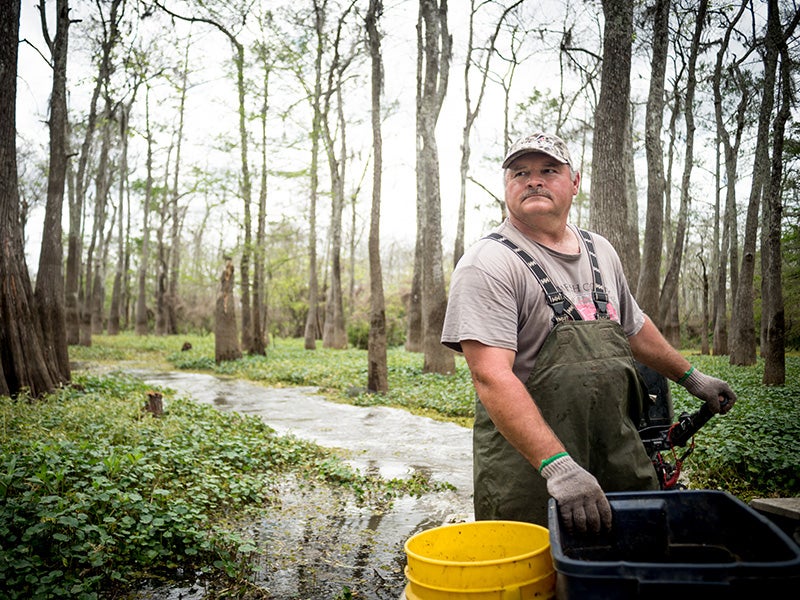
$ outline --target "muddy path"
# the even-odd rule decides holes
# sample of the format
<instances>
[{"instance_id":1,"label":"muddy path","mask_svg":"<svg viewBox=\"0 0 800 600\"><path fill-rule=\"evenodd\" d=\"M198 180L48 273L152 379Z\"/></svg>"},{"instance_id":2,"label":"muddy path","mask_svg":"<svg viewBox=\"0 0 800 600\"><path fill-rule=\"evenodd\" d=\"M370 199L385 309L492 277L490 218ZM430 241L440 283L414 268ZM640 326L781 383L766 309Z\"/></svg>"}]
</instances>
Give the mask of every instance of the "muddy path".
<instances>
[{"instance_id":1,"label":"muddy path","mask_svg":"<svg viewBox=\"0 0 800 600\"><path fill-rule=\"evenodd\" d=\"M290 480L281 482L281 507L265 511L262 519L247 526L264 553L262 564L254 565L255 585L268 591L274 598L317 600L344 598L348 591L355 599L398 600L406 583L403 571L406 562L403 543L415 533L441 524L444 520L469 518L472 510L471 430L459 426L413 415L403 410L386 407L360 407L326 401L314 388L269 388L251 382L205 374L174 372L132 371L150 385L164 386L223 411L235 411L257 416L281 434L289 434L339 451L354 468L388 478L402 478L421 473L435 481L450 483L455 490L397 499L388 510L378 511L358 505L346 492L310 489ZM206 596L201 584L161 586L143 594L140 598L201 599Z\"/></svg>"}]
</instances>

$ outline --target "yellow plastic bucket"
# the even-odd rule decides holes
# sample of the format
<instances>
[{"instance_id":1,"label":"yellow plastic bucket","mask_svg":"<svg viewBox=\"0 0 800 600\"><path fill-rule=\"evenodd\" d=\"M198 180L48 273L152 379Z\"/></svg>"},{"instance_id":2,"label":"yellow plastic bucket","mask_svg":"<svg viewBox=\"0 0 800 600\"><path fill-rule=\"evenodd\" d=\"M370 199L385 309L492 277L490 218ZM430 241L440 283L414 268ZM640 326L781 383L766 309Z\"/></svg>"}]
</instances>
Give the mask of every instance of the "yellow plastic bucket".
<instances>
[{"instance_id":1,"label":"yellow plastic bucket","mask_svg":"<svg viewBox=\"0 0 800 600\"><path fill-rule=\"evenodd\" d=\"M407 558L405 595L408 600L519 600L555 598L556 575L550 551L549 532L546 528L533 524L509 521L479 521L442 526L421 532L408 539L404 545Z\"/></svg>"}]
</instances>

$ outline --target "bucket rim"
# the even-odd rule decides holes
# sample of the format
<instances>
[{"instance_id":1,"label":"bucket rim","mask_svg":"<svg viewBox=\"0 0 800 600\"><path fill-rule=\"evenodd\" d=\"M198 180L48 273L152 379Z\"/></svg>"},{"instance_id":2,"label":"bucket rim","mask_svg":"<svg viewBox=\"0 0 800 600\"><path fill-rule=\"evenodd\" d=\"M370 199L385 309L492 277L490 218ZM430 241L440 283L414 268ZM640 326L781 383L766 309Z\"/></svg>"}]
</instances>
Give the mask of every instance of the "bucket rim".
<instances>
[{"instance_id":1,"label":"bucket rim","mask_svg":"<svg viewBox=\"0 0 800 600\"><path fill-rule=\"evenodd\" d=\"M483 520L463 523L446 524L419 532L406 540L404 547L407 557L412 557L422 563L431 565L457 567L468 566L490 566L498 564L506 564L512 561L516 561L537 556L550 551L551 543L548 529L540 525L521 521L503 520ZM447 560L423 556L409 548L409 544L414 540L431 532L454 528L461 528L468 526L486 527L497 524L519 526L545 534L545 539L541 547L509 557L476 561L463 561Z\"/></svg>"}]
</instances>

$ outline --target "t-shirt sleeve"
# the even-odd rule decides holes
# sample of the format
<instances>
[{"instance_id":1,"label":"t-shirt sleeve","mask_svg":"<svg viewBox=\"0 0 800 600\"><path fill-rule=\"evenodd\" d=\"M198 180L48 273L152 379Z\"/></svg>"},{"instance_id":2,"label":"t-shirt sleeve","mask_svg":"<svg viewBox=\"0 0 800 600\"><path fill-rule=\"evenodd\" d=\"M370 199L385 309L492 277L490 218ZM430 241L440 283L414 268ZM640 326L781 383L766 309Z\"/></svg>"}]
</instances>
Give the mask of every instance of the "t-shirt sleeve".
<instances>
[{"instance_id":1,"label":"t-shirt sleeve","mask_svg":"<svg viewBox=\"0 0 800 600\"><path fill-rule=\"evenodd\" d=\"M518 306L510 285L498 279L484 269L473 265L456 268L451 279L448 303L441 340L443 344L461 353L461 340L475 340L489 346L498 347L517 351L518 315Z\"/></svg>"}]
</instances>

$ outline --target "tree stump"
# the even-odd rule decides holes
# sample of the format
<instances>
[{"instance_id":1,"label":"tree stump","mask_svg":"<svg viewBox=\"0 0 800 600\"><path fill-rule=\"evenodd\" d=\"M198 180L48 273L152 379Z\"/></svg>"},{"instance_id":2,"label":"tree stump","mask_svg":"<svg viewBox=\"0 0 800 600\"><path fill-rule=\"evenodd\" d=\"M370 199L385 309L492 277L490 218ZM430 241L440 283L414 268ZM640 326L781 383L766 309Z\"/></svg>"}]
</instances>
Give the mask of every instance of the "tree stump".
<instances>
[{"instance_id":1,"label":"tree stump","mask_svg":"<svg viewBox=\"0 0 800 600\"><path fill-rule=\"evenodd\" d=\"M155 417L159 417L163 415L163 398L161 393L151 390L146 393L147 399L144 409Z\"/></svg>"},{"instance_id":2,"label":"tree stump","mask_svg":"<svg viewBox=\"0 0 800 600\"><path fill-rule=\"evenodd\" d=\"M226 257L227 262L220 279L220 283L216 302L215 321L215 363L219 364L224 361L240 359L242 355L239 344L238 333L235 311L234 290L234 267L231 259Z\"/></svg>"}]
</instances>

